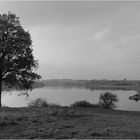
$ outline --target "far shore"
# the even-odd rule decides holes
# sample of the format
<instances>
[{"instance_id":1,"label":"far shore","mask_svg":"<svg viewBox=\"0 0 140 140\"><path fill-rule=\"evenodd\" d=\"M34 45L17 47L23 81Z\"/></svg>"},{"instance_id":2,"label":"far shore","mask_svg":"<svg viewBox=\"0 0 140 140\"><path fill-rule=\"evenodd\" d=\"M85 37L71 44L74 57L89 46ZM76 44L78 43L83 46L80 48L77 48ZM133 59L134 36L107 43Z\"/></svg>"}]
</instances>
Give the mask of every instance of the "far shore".
<instances>
[{"instance_id":1,"label":"far shore","mask_svg":"<svg viewBox=\"0 0 140 140\"><path fill-rule=\"evenodd\" d=\"M38 84L34 85L34 87L37 87L37 85L43 85L40 87L55 87L72 88L74 87L79 88L84 88L92 90L133 90L138 92L139 94L140 92L140 81L138 80L80 80L64 79L52 79L48 80L43 80L38 83Z\"/></svg>"}]
</instances>

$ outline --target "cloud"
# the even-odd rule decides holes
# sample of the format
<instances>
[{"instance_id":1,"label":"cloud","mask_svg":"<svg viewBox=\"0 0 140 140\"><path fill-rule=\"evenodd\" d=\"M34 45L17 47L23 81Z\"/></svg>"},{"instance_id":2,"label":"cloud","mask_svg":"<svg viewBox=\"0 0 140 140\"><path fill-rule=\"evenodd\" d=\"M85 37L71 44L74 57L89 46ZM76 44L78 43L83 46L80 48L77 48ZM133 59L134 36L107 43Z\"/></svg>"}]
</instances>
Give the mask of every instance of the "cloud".
<instances>
[{"instance_id":1,"label":"cloud","mask_svg":"<svg viewBox=\"0 0 140 140\"><path fill-rule=\"evenodd\" d=\"M104 29L104 30L96 32L96 34L94 34L91 38L91 40L98 40L102 39L108 35L110 31L109 29Z\"/></svg>"},{"instance_id":2,"label":"cloud","mask_svg":"<svg viewBox=\"0 0 140 140\"><path fill-rule=\"evenodd\" d=\"M133 43L137 41L139 42L140 38L140 34L133 34L135 35L124 36L120 39L120 43L127 44Z\"/></svg>"}]
</instances>

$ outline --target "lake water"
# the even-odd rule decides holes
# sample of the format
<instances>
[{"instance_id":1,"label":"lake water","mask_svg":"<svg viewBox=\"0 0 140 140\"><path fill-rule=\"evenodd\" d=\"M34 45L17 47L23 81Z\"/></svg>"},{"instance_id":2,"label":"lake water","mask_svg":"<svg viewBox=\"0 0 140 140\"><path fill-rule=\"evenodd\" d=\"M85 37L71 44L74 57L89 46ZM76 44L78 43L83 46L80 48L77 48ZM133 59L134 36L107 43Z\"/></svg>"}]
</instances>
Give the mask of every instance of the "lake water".
<instances>
[{"instance_id":1,"label":"lake water","mask_svg":"<svg viewBox=\"0 0 140 140\"><path fill-rule=\"evenodd\" d=\"M49 103L56 103L62 105L62 106L69 105L75 102L75 101L86 100L90 102L95 104L98 103L100 94L105 92L108 91L113 93L116 94L119 100L119 102L115 105L117 105L117 109L124 110L136 111L140 111L140 101L137 102L133 100L129 100L129 96L132 96L137 93L136 91L132 91L116 90L115 91L111 90L95 90L93 91L88 89L82 88L52 88L46 87L48 88L41 88L32 90L34 91L29 92L29 99L25 96L24 95L18 96L19 92L16 91L12 93L3 92L2 97L2 104L11 107L26 107L29 101L34 100L41 97L46 99Z\"/></svg>"}]
</instances>

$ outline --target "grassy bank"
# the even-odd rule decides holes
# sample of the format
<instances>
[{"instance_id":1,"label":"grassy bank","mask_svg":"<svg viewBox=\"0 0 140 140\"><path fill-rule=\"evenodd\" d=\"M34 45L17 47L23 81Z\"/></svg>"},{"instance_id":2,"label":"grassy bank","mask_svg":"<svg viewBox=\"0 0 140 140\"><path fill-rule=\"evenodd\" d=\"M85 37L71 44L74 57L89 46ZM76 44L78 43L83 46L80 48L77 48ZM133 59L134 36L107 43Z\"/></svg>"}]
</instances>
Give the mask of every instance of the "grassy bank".
<instances>
[{"instance_id":1,"label":"grassy bank","mask_svg":"<svg viewBox=\"0 0 140 140\"><path fill-rule=\"evenodd\" d=\"M108 110L89 108L76 108L56 107L51 107L47 108L0 108L0 138L37 138L46 138L44 139L51 138L140 138L140 112L133 112L112 110Z\"/></svg>"}]
</instances>

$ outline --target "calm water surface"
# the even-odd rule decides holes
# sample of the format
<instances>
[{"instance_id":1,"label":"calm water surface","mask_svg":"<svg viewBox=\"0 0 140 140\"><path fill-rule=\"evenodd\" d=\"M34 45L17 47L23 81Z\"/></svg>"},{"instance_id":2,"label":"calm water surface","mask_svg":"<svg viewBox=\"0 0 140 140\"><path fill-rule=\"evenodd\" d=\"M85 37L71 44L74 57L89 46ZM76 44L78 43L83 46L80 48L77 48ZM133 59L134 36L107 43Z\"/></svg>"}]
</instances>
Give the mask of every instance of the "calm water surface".
<instances>
[{"instance_id":1,"label":"calm water surface","mask_svg":"<svg viewBox=\"0 0 140 140\"><path fill-rule=\"evenodd\" d=\"M33 91L29 92L29 98L26 98L28 97L21 95L22 96L18 96L19 92L15 91L16 92L10 93L4 92L2 95L2 104L11 107L23 107L27 106L28 102L30 102L30 101L41 97L46 99L49 103L55 103L59 104L63 106L65 105L69 105L75 102L76 101L82 100L86 100L90 102L95 104L98 103L100 94L105 92L108 91L113 93L116 94L119 99L119 101L117 104L117 109L123 110L140 111L140 101L137 102L133 100L129 100L129 96L131 96L137 93L136 91L132 91L116 90L115 91L109 90L95 90L93 91L88 89L72 88L48 88L49 87L45 88L35 89Z\"/></svg>"}]
</instances>

